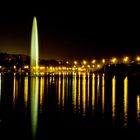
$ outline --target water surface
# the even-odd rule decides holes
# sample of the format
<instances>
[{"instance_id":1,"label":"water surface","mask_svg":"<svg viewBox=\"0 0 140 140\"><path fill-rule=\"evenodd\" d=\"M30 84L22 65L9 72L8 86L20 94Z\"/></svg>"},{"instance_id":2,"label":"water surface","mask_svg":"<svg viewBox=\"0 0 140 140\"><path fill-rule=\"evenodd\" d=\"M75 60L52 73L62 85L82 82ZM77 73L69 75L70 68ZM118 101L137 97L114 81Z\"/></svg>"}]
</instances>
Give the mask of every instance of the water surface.
<instances>
[{"instance_id":1,"label":"water surface","mask_svg":"<svg viewBox=\"0 0 140 140\"><path fill-rule=\"evenodd\" d=\"M0 139L9 137L17 139L37 138L38 139L42 138L46 139L50 136L55 136L53 135L62 136L67 135L71 136L75 134L82 136L84 134L86 135L94 133L94 134L112 130L117 131L124 130L122 131L131 130L140 130L140 80L139 75L113 75L82 73L61 73L57 74L49 74L45 76L38 76L40 77L32 76L22 76L11 74L0 74L0 132L1 134Z\"/></svg>"}]
</instances>

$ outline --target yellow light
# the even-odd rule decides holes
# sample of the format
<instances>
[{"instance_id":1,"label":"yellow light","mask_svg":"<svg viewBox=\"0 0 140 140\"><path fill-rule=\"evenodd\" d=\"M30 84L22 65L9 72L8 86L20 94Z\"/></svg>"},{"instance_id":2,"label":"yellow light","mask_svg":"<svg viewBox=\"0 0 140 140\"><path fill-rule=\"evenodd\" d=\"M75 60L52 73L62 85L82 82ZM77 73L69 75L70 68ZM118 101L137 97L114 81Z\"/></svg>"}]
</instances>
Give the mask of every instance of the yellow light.
<instances>
[{"instance_id":1,"label":"yellow light","mask_svg":"<svg viewBox=\"0 0 140 140\"><path fill-rule=\"evenodd\" d=\"M92 61L93 64L97 62L96 61L95 59L93 60Z\"/></svg>"},{"instance_id":2,"label":"yellow light","mask_svg":"<svg viewBox=\"0 0 140 140\"><path fill-rule=\"evenodd\" d=\"M78 68L79 71L81 71L81 68Z\"/></svg>"},{"instance_id":3,"label":"yellow light","mask_svg":"<svg viewBox=\"0 0 140 140\"><path fill-rule=\"evenodd\" d=\"M104 64L105 63L105 59L102 59L102 63Z\"/></svg>"},{"instance_id":4,"label":"yellow light","mask_svg":"<svg viewBox=\"0 0 140 140\"><path fill-rule=\"evenodd\" d=\"M92 65L93 69L95 66L96 65Z\"/></svg>"},{"instance_id":5,"label":"yellow light","mask_svg":"<svg viewBox=\"0 0 140 140\"><path fill-rule=\"evenodd\" d=\"M140 57L138 55L136 59L138 61L140 61Z\"/></svg>"},{"instance_id":6,"label":"yellow light","mask_svg":"<svg viewBox=\"0 0 140 140\"><path fill-rule=\"evenodd\" d=\"M90 68L90 65L86 66L89 68Z\"/></svg>"},{"instance_id":7,"label":"yellow light","mask_svg":"<svg viewBox=\"0 0 140 140\"><path fill-rule=\"evenodd\" d=\"M79 63L76 61L74 61L74 64L77 65Z\"/></svg>"},{"instance_id":8,"label":"yellow light","mask_svg":"<svg viewBox=\"0 0 140 140\"><path fill-rule=\"evenodd\" d=\"M83 60L83 64L86 65L87 63L87 61Z\"/></svg>"},{"instance_id":9,"label":"yellow light","mask_svg":"<svg viewBox=\"0 0 140 140\"><path fill-rule=\"evenodd\" d=\"M123 61L126 63L130 60L129 59L128 57L124 57Z\"/></svg>"},{"instance_id":10,"label":"yellow light","mask_svg":"<svg viewBox=\"0 0 140 140\"><path fill-rule=\"evenodd\" d=\"M40 70L42 70L46 68L42 66L41 68L40 66Z\"/></svg>"},{"instance_id":11,"label":"yellow light","mask_svg":"<svg viewBox=\"0 0 140 140\"><path fill-rule=\"evenodd\" d=\"M16 66L14 64L14 69L16 69Z\"/></svg>"},{"instance_id":12,"label":"yellow light","mask_svg":"<svg viewBox=\"0 0 140 140\"><path fill-rule=\"evenodd\" d=\"M0 70L2 67L3 66L0 66Z\"/></svg>"},{"instance_id":13,"label":"yellow light","mask_svg":"<svg viewBox=\"0 0 140 140\"><path fill-rule=\"evenodd\" d=\"M25 68L23 69L28 69L30 67L27 65L23 67Z\"/></svg>"},{"instance_id":14,"label":"yellow light","mask_svg":"<svg viewBox=\"0 0 140 140\"><path fill-rule=\"evenodd\" d=\"M66 61L66 64L69 64L69 61Z\"/></svg>"},{"instance_id":15,"label":"yellow light","mask_svg":"<svg viewBox=\"0 0 140 140\"><path fill-rule=\"evenodd\" d=\"M116 63L117 59L116 58L112 58L111 62L114 63Z\"/></svg>"},{"instance_id":16,"label":"yellow light","mask_svg":"<svg viewBox=\"0 0 140 140\"><path fill-rule=\"evenodd\" d=\"M73 70L75 70L74 66L72 69Z\"/></svg>"},{"instance_id":17,"label":"yellow light","mask_svg":"<svg viewBox=\"0 0 140 140\"><path fill-rule=\"evenodd\" d=\"M61 68L64 70L66 70L66 67Z\"/></svg>"},{"instance_id":18,"label":"yellow light","mask_svg":"<svg viewBox=\"0 0 140 140\"><path fill-rule=\"evenodd\" d=\"M100 65L98 63L97 68L100 68Z\"/></svg>"},{"instance_id":19,"label":"yellow light","mask_svg":"<svg viewBox=\"0 0 140 140\"><path fill-rule=\"evenodd\" d=\"M50 67L50 70L54 69L52 68L54 67Z\"/></svg>"}]
</instances>

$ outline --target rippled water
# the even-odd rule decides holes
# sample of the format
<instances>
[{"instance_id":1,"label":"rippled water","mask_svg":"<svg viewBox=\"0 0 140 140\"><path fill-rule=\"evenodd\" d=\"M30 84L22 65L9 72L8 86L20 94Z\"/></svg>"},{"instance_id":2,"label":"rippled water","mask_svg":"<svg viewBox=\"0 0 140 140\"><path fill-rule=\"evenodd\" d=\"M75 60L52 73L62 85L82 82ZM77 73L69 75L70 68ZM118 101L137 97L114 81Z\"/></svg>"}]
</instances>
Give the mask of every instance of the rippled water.
<instances>
[{"instance_id":1,"label":"rippled water","mask_svg":"<svg viewBox=\"0 0 140 140\"><path fill-rule=\"evenodd\" d=\"M124 130L127 129L131 129L140 130L140 75L113 75L81 73L78 74L76 73L69 74L65 73L60 73L58 74L49 74L45 76L39 77L20 76L12 74L0 74L0 134L1 134L0 138L9 136L12 138L20 139L31 138L29 139L36 138L46 138L52 131L55 136L58 131L60 135L64 135L66 133L71 135L74 133L86 133L89 131L97 132L99 130L118 129Z\"/></svg>"}]
</instances>

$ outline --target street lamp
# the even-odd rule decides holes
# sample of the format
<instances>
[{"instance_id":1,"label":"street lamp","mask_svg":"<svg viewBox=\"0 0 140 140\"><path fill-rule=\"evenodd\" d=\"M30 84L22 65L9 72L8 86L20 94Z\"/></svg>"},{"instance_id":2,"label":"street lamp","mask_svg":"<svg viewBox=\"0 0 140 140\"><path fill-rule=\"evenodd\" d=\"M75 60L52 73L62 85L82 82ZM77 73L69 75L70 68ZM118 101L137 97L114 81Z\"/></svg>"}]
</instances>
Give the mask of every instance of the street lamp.
<instances>
[{"instance_id":1,"label":"street lamp","mask_svg":"<svg viewBox=\"0 0 140 140\"><path fill-rule=\"evenodd\" d=\"M124 63L128 63L129 59L129 57L124 57L123 59Z\"/></svg>"}]
</instances>

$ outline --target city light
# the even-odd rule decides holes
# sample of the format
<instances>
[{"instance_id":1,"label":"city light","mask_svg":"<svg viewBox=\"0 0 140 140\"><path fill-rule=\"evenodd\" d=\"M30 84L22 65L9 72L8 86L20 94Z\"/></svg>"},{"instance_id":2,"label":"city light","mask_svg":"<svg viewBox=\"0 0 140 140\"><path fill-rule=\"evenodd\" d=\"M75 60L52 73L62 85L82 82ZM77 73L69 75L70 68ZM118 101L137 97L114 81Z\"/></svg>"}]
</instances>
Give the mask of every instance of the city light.
<instances>
[{"instance_id":1,"label":"city light","mask_svg":"<svg viewBox=\"0 0 140 140\"><path fill-rule=\"evenodd\" d=\"M136 60L139 61L140 61L140 56L137 56Z\"/></svg>"},{"instance_id":2,"label":"city light","mask_svg":"<svg viewBox=\"0 0 140 140\"><path fill-rule=\"evenodd\" d=\"M117 61L117 59L116 58L112 58L111 61L112 63L116 63Z\"/></svg>"},{"instance_id":3,"label":"city light","mask_svg":"<svg viewBox=\"0 0 140 140\"><path fill-rule=\"evenodd\" d=\"M129 61L129 57L124 57L123 59L124 63L127 63Z\"/></svg>"},{"instance_id":4,"label":"city light","mask_svg":"<svg viewBox=\"0 0 140 140\"><path fill-rule=\"evenodd\" d=\"M74 64L77 65L79 63L76 61L74 61Z\"/></svg>"},{"instance_id":5,"label":"city light","mask_svg":"<svg viewBox=\"0 0 140 140\"><path fill-rule=\"evenodd\" d=\"M83 60L83 64L86 65L87 63L87 61Z\"/></svg>"},{"instance_id":6,"label":"city light","mask_svg":"<svg viewBox=\"0 0 140 140\"><path fill-rule=\"evenodd\" d=\"M92 64L95 64L96 62L95 58L93 61L92 59Z\"/></svg>"},{"instance_id":7,"label":"city light","mask_svg":"<svg viewBox=\"0 0 140 140\"><path fill-rule=\"evenodd\" d=\"M100 64L99 65L98 63L97 68L100 68Z\"/></svg>"},{"instance_id":8,"label":"city light","mask_svg":"<svg viewBox=\"0 0 140 140\"><path fill-rule=\"evenodd\" d=\"M29 69L29 67L30 66L26 65L25 64L24 69Z\"/></svg>"},{"instance_id":9,"label":"city light","mask_svg":"<svg viewBox=\"0 0 140 140\"><path fill-rule=\"evenodd\" d=\"M14 64L14 69L16 69L16 66Z\"/></svg>"},{"instance_id":10,"label":"city light","mask_svg":"<svg viewBox=\"0 0 140 140\"><path fill-rule=\"evenodd\" d=\"M104 64L105 63L105 59L102 59L102 63Z\"/></svg>"}]
</instances>

